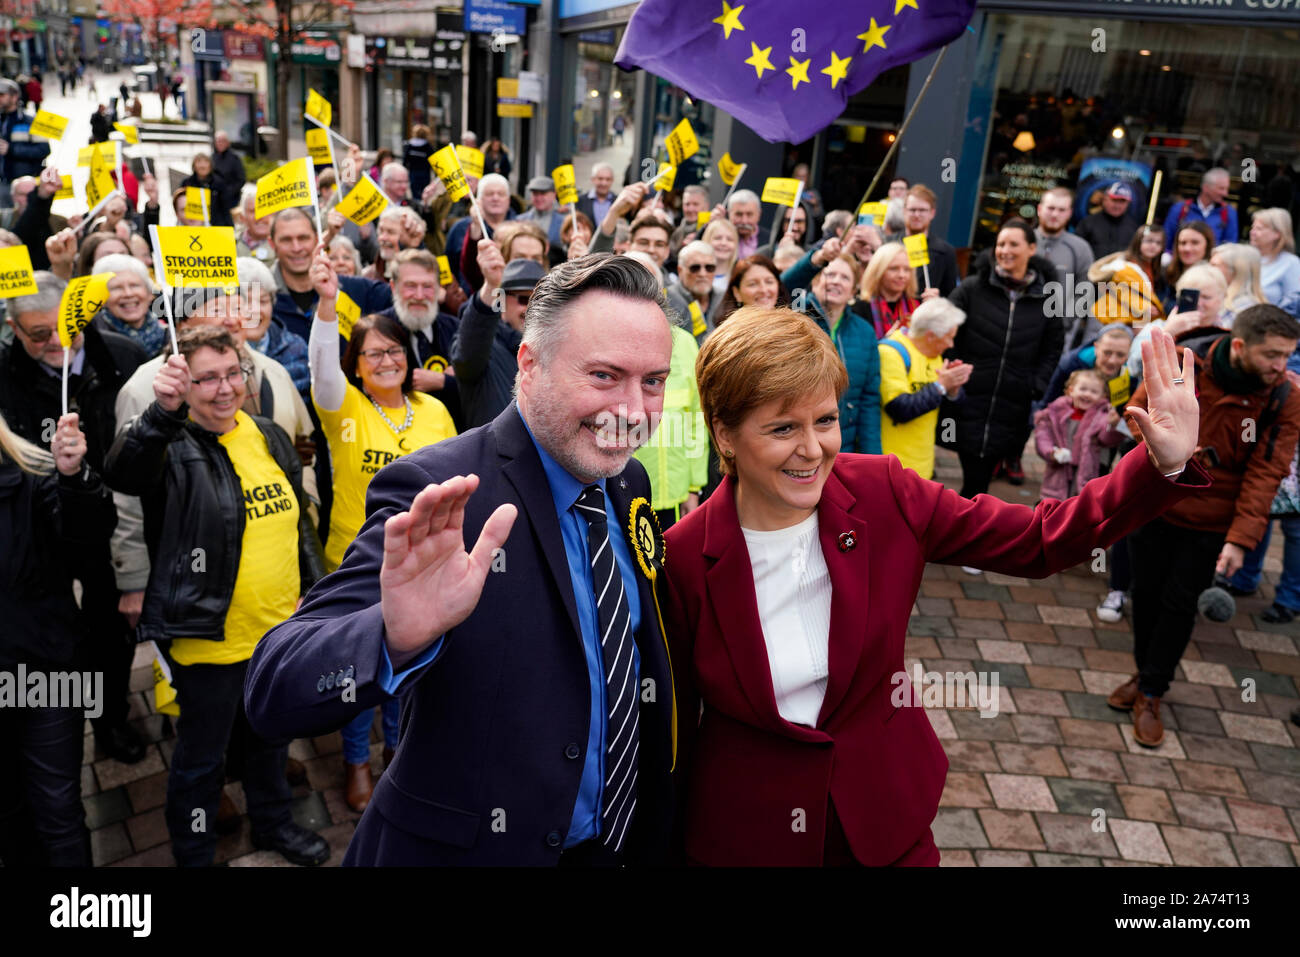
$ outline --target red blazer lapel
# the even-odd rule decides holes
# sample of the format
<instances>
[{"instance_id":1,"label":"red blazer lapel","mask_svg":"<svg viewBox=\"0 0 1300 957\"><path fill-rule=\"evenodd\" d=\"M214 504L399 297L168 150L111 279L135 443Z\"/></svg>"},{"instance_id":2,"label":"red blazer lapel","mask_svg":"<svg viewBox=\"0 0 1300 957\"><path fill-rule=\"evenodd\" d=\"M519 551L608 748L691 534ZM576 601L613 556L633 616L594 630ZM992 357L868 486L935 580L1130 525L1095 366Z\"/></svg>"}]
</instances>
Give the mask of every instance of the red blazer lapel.
<instances>
[{"instance_id":1,"label":"red blazer lapel","mask_svg":"<svg viewBox=\"0 0 1300 957\"><path fill-rule=\"evenodd\" d=\"M833 470L824 487L819 505L819 536L832 587L832 599L828 656L828 684L817 726L822 727L846 693L858 669L866 637L868 617L870 613L868 588L869 552L866 521L849 513L856 500Z\"/></svg>"}]
</instances>

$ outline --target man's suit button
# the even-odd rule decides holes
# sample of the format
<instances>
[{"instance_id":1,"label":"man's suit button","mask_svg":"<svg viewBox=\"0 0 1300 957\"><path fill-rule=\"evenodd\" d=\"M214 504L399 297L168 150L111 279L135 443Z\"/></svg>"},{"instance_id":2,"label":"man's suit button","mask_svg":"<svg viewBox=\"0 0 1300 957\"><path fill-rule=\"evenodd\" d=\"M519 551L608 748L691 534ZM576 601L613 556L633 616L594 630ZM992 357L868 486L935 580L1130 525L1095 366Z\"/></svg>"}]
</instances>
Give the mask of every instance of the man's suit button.
<instances>
[{"instance_id":1,"label":"man's suit button","mask_svg":"<svg viewBox=\"0 0 1300 957\"><path fill-rule=\"evenodd\" d=\"M326 676L325 682L326 688L331 689L334 687L335 679L334 673L331 673Z\"/></svg>"},{"instance_id":2,"label":"man's suit button","mask_svg":"<svg viewBox=\"0 0 1300 957\"><path fill-rule=\"evenodd\" d=\"M575 760L581 756L581 750L578 744L570 742L565 748L564 751L565 757L571 760Z\"/></svg>"},{"instance_id":3,"label":"man's suit button","mask_svg":"<svg viewBox=\"0 0 1300 957\"><path fill-rule=\"evenodd\" d=\"M353 679L355 675L355 668L353 665L349 665L344 674L345 679Z\"/></svg>"},{"instance_id":4,"label":"man's suit button","mask_svg":"<svg viewBox=\"0 0 1300 957\"><path fill-rule=\"evenodd\" d=\"M557 831L553 830L546 835L545 841L548 847L554 848L559 847L562 841L562 835Z\"/></svg>"},{"instance_id":5,"label":"man's suit button","mask_svg":"<svg viewBox=\"0 0 1300 957\"><path fill-rule=\"evenodd\" d=\"M324 693L326 689L325 678L324 676L321 676L318 681L316 686L319 693Z\"/></svg>"}]
</instances>

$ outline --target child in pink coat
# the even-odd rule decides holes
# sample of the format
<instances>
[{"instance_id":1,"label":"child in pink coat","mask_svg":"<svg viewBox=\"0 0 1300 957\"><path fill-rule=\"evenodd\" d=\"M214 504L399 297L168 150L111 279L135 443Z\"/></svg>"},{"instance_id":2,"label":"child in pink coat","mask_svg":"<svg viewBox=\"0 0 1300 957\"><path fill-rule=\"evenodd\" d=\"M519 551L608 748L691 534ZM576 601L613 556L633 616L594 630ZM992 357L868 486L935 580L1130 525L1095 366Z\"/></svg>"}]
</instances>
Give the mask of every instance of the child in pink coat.
<instances>
[{"instance_id":1,"label":"child in pink coat","mask_svg":"<svg viewBox=\"0 0 1300 957\"><path fill-rule=\"evenodd\" d=\"M1041 490L1041 498L1062 500L1077 494L1084 484L1101 474L1102 449L1119 445L1125 437L1115 429L1121 419L1109 402L1109 388L1103 374L1094 369L1079 369L1070 375L1063 394L1034 416L1037 452L1047 463Z\"/></svg>"}]
</instances>

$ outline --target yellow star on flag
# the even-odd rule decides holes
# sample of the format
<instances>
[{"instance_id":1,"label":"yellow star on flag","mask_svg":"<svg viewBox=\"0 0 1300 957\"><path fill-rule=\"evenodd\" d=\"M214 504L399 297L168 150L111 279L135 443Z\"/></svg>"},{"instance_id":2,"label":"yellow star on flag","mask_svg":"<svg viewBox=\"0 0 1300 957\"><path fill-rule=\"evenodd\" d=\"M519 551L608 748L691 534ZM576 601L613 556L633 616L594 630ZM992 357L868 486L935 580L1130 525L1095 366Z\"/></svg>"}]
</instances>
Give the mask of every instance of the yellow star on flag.
<instances>
[{"instance_id":1,"label":"yellow star on flag","mask_svg":"<svg viewBox=\"0 0 1300 957\"><path fill-rule=\"evenodd\" d=\"M872 46L878 46L883 49L887 47L883 38L891 27L889 26L880 27L874 17L870 21L870 26L867 32L857 35L857 38L864 41L864 48L863 52L867 52Z\"/></svg>"},{"instance_id":2,"label":"yellow star on flag","mask_svg":"<svg viewBox=\"0 0 1300 957\"><path fill-rule=\"evenodd\" d=\"M910 7L919 11L917 0L895 0L896 5L895 10L896 17L900 11L906 7Z\"/></svg>"},{"instance_id":3,"label":"yellow star on flag","mask_svg":"<svg viewBox=\"0 0 1300 957\"><path fill-rule=\"evenodd\" d=\"M732 30L741 30L745 29L739 18L739 14L743 11L745 5L739 5L733 8L727 2L723 0L723 14L712 21L721 25L724 30L724 39L728 39Z\"/></svg>"},{"instance_id":4,"label":"yellow star on flag","mask_svg":"<svg viewBox=\"0 0 1300 957\"><path fill-rule=\"evenodd\" d=\"M835 89L839 81L845 79L847 74L848 68L851 61L851 57L839 58L833 50L831 51L832 63L827 67L823 68L820 72L831 77L832 89Z\"/></svg>"},{"instance_id":5,"label":"yellow star on flag","mask_svg":"<svg viewBox=\"0 0 1300 957\"><path fill-rule=\"evenodd\" d=\"M760 80L765 70L774 71L774 67L770 60L769 56L772 49L771 45L770 47L760 49L757 44L751 41L752 55L743 62L754 67Z\"/></svg>"},{"instance_id":6,"label":"yellow star on flag","mask_svg":"<svg viewBox=\"0 0 1300 957\"><path fill-rule=\"evenodd\" d=\"M789 58L791 66L784 71L792 77L792 90L795 90L800 82L806 83L810 82L808 74L809 67L811 60L810 58L803 61L797 61L792 55Z\"/></svg>"}]
</instances>

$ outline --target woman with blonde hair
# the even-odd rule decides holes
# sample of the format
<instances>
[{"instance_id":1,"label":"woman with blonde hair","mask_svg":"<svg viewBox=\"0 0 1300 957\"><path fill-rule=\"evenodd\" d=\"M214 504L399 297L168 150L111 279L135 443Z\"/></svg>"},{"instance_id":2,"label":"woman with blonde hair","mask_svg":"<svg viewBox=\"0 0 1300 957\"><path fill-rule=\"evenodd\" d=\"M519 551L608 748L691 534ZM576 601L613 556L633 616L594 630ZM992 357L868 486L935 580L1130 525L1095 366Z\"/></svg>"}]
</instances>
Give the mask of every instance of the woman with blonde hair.
<instances>
[{"instance_id":1,"label":"woman with blonde hair","mask_svg":"<svg viewBox=\"0 0 1300 957\"><path fill-rule=\"evenodd\" d=\"M702 241L709 244L714 250L717 262L714 284L715 293L719 295L725 294L730 284L730 278L737 261L737 253L739 242L739 235L734 225L724 218L718 217L710 220L701 237Z\"/></svg>"},{"instance_id":2,"label":"woman with blonde hair","mask_svg":"<svg viewBox=\"0 0 1300 957\"><path fill-rule=\"evenodd\" d=\"M1196 309L1188 312L1172 311L1167 319L1150 322L1134 338L1130 350L1127 365L1131 374L1142 374L1142 346L1159 327L1176 341L1196 330L1218 330L1221 316L1226 301L1227 283L1222 272L1207 262L1195 264L1183 272L1174 290L1176 297L1189 290L1195 290L1198 295Z\"/></svg>"},{"instance_id":3,"label":"woman with blonde hair","mask_svg":"<svg viewBox=\"0 0 1300 957\"><path fill-rule=\"evenodd\" d=\"M1214 248L1209 263L1223 274L1227 283L1225 294L1225 305L1216 324L1222 329L1229 330L1237 313L1251 306L1263 304L1267 301L1262 293L1261 272L1261 257L1257 249L1249 245L1240 243L1225 243Z\"/></svg>"},{"instance_id":4,"label":"woman with blonde hair","mask_svg":"<svg viewBox=\"0 0 1300 957\"><path fill-rule=\"evenodd\" d=\"M1158 331L1146 348L1151 408L1129 410L1146 442L1071 499L1028 507L985 495L969 500L904 468L894 456L842 454L839 402L849 380L832 340L799 313L786 309L743 308L713 332L700 351L696 371L703 412L725 476L715 493L666 533L665 621L674 673L679 740L676 788L683 794L683 856L690 863L718 866L938 865L940 856L930 831L949 765L915 690L904 675L904 638L926 564L974 565L1008 575L1041 578L1074 565L1208 484L1208 474L1192 460L1199 423L1190 350L1179 361L1171 339ZM803 827L791 827L792 808Z\"/></svg>"},{"instance_id":5,"label":"woman with blonde hair","mask_svg":"<svg viewBox=\"0 0 1300 957\"><path fill-rule=\"evenodd\" d=\"M1286 309L1295 315L1297 303L1300 299L1300 257L1296 256L1292 217L1286 209L1270 208L1254 213L1248 241L1261 255L1261 291L1267 301Z\"/></svg>"},{"instance_id":6,"label":"woman with blonde hair","mask_svg":"<svg viewBox=\"0 0 1300 957\"><path fill-rule=\"evenodd\" d=\"M901 242L892 242L879 246L862 272L858 290L858 297L852 308L855 313L872 323L877 339L882 339L894 328L907 328L912 314L921 303L916 278L916 271L910 264L906 248ZM933 298L939 294L935 288L924 298Z\"/></svg>"}]
</instances>

